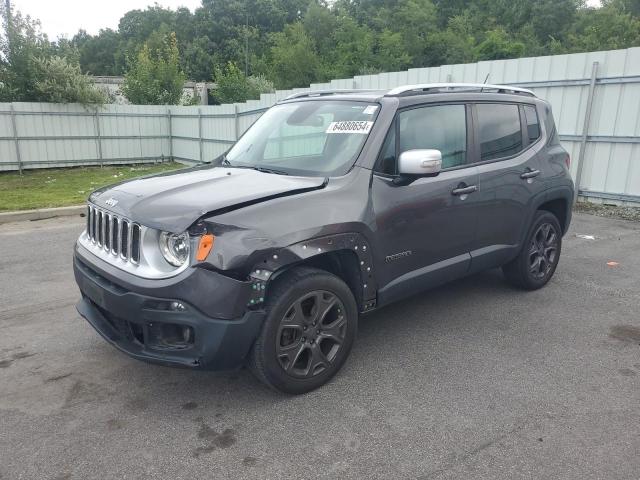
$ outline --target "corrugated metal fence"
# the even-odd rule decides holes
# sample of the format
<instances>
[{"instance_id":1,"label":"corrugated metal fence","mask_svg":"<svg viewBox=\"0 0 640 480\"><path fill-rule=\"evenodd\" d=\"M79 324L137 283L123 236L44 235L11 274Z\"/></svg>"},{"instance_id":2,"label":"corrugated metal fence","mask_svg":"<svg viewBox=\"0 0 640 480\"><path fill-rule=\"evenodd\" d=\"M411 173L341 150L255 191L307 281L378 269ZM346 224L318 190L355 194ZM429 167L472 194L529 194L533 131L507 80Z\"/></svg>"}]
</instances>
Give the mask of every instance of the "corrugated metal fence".
<instances>
[{"instance_id":1,"label":"corrugated metal fence","mask_svg":"<svg viewBox=\"0 0 640 480\"><path fill-rule=\"evenodd\" d=\"M108 105L98 110L87 109L81 106L29 103L0 104L0 171L78 165L153 162L171 159L191 163L209 161L225 151L268 107L292 93L318 89L386 89L405 84L441 82L484 82L515 85L531 88L539 96L551 102L562 142L571 154L573 176L580 176L580 192L583 197L607 201L640 203L640 48L621 50L484 62L417 69L354 77L261 96L260 100L231 105L185 107Z\"/></svg>"}]
</instances>

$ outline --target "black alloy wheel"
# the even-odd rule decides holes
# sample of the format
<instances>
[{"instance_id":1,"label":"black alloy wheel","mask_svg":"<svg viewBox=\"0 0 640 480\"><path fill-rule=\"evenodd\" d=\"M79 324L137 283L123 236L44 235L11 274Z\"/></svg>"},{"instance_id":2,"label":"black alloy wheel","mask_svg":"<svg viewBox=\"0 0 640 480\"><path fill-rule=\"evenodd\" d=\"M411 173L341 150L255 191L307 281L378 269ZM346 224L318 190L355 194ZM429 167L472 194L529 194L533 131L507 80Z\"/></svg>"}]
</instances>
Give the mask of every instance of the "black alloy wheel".
<instances>
[{"instance_id":1,"label":"black alloy wheel","mask_svg":"<svg viewBox=\"0 0 640 480\"><path fill-rule=\"evenodd\" d=\"M265 312L266 316L261 330L246 362L257 378L275 390L290 394L306 393L327 383L340 369L348 357L356 336L359 310L351 289L341 278L327 271L301 265L281 274L266 289Z\"/></svg>"},{"instance_id":2,"label":"black alloy wheel","mask_svg":"<svg viewBox=\"0 0 640 480\"><path fill-rule=\"evenodd\" d=\"M529 270L532 276L537 279L542 279L548 275L550 271L556 263L556 257L558 250L558 240L559 236L554 226L550 223L543 223L537 229L531 239L529 250Z\"/></svg>"},{"instance_id":3,"label":"black alloy wheel","mask_svg":"<svg viewBox=\"0 0 640 480\"><path fill-rule=\"evenodd\" d=\"M533 290L543 287L553 276L557 267L561 252L563 232L557 217L551 212L539 210L535 214L526 237L523 241L521 250L517 256L502 267L504 273L507 280L517 287L529 290Z\"/></svg>"},{"instance_id":4,"label":"black alloy wheel","mask_svg":"<svg viewBox=\"0 0 640 480\"><path fill-rule=\"evenodd\" d=\"M277 336L277 356L281 366L288 375L297 378L306 378L315 376L321 373L331 366L345 340L346 330L345 307L335 294L322 290L317 290L308 293L295 300L282 318Z\"/></svg>"}]
</instances>

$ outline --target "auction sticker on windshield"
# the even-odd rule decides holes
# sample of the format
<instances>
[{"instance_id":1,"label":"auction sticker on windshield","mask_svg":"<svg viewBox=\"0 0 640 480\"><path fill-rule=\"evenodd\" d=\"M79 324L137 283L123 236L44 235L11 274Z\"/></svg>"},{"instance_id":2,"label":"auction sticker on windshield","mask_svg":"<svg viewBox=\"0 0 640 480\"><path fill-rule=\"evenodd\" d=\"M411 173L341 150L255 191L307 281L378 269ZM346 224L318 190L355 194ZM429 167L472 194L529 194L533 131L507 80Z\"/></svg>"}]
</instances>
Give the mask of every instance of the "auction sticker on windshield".
<instances>
[{"instance_id":1,"label":"auction sticker on windshield","mask_svg":"<svg viewBox=\"0 0 640 480\"><path fill-rule=\"evenodd\" d=\"M374 122L370 121L339 121L337 122L331 122L327 128L326 133L349 133L368 134Z\"/></svg>"}]
</instances>

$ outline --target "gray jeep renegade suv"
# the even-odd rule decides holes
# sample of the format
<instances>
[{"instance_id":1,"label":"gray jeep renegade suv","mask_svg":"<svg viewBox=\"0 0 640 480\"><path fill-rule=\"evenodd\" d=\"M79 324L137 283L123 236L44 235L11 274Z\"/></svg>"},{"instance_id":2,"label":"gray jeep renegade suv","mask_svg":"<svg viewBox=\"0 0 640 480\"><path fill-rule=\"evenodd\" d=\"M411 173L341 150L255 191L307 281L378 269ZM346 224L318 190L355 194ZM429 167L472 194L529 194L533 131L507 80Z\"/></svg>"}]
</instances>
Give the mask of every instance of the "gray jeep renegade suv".
<instances>
[{"instance_id":1,"label":"gray jeep renegade suv","mask_svg":"<svg viewBox=\"0 0 640 480\"><path fill-rule=\"evenodd\" d=\"M207 165L120 183L94 192L89 198L86 228L75 247L74 273L82 295L77 310L106 340L132 357L173 366L225 370L247 364L259 379L274 388L287 393L304 393L326 383L344 364L355 338L359 315L446 282L487 269L502 267L507 280L523 289L537 289L547 284L558 264L562 239L570 223L574 187L568 170L569 156L559 144L549 104L526 90L508 86L464 84L409 85L388 91L327 91L295 94L266 111L228 152Z\"/></svg>"}]
</instances>

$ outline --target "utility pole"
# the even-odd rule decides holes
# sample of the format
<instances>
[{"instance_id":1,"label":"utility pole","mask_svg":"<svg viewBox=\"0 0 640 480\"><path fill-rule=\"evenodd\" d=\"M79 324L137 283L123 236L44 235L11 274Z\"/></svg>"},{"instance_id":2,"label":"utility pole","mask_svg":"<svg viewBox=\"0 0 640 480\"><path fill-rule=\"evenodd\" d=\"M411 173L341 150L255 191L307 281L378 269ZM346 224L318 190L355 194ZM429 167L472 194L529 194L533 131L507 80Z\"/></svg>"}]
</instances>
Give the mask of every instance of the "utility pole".
<instances>
[{"instance_id":1,"label":"utility pole","mask_svg":"<svg viewBox=\"0 0 640 480\"><path fill-rule=\"evenodd\" d=\"M12 26L11 4L11 0L5 0L5 18L6 26L5 24L6 31L7 47L7 62L11 64L12 50L13 43Z\"/></svg>"},{"instance_id":2,"label":"utility pole","mask_svg":"<svg viewBox=\"0 0 640 480\"><path fill-rule=\"evenodd\" d=\"M249 76L248 75L248 43L249 39L248 22L249 13L248 8L248 0L246 0L245 5L246 20L245 27L245 77Z\"/></svg>"}]
</instances>

